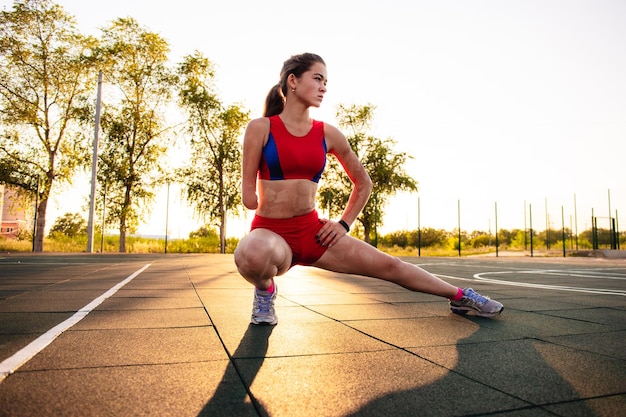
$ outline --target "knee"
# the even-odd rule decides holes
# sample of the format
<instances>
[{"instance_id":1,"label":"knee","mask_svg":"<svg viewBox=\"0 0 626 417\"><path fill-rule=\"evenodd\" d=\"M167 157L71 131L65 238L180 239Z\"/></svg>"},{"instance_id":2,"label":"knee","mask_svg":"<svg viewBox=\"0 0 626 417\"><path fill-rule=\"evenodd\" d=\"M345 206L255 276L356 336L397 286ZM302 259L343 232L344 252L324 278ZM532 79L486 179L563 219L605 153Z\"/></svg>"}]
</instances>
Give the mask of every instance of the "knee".
<instances>
[{"instance_id":1,"label":"knee","mask_svg":"<svg viewBox=\"0 0 626 417\"><path fill-rule=\"evenodd\" d=\"M267 267L269 256L267 245L257 239L243 239L234 251L234 261L240 273L245 276L253 275L255 271L263 271Z\"/></svg>"},{"instance_id":2,"label":"knee","mask_svg":"<svg viewBox=\"0 0 626 417\"><path fill-rule=\"evenodd\" d=\"M275 236L270 232L260 230L256 233L252 233L240 241L240 242L234 253L234 260L240 274L249 280L266 279L285 273L290 268L291 256L291 251L285 242Z\"/></svg>"},{"instance_id":3,"label":"knee","mask_svg":"<svg viewBox=\"0 0 626 417\"><path fill-rule=\"evenodd\" d=\"M390 256L386 260L385 265L380 269L385 273L388 280L394 281L399 278L403 275L403 271L407 263L396 257Z\"/></svg>"}]
</instances>

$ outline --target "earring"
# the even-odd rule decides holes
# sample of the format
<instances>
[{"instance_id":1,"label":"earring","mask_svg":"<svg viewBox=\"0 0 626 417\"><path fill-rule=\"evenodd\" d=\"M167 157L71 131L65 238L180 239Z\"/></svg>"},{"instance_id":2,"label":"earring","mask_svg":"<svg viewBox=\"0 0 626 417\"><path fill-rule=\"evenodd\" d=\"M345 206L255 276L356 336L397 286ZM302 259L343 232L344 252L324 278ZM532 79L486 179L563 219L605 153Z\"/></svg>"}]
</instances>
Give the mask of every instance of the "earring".
<instances>
[{"instance_id":1,"label":"earring","mask_svg":"<svg viewBox=\"0 0 626 417\"><path fill-rule=\"evenodd\" d=\"M295 92L295 88L292 88L291 91L294 92Z\"/></svg>"}]
</instances>

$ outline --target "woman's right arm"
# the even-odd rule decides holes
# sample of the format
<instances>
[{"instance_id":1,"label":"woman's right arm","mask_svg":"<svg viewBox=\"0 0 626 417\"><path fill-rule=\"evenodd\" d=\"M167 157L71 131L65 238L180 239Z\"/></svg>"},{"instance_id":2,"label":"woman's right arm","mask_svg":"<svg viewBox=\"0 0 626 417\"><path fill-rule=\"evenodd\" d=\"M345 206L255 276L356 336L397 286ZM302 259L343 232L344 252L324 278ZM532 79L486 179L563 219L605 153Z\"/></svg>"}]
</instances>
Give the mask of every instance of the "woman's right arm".
<instances>
[{"instance_id":1,"label":"woman's right arm","mask_svg":"<svg viewBox=\"0 0 626 417\"><path fill-rule=\"evenodd\" d=\"M248 125L244 134L243 149L242 176L242 201L245 207L251 210L257 209L258 205L258 199L256 187L257 185L257 175L262 153L262 149L269 134L269 119L265 118L259 118L251 121Z\"/></svg>"}]
</instances>

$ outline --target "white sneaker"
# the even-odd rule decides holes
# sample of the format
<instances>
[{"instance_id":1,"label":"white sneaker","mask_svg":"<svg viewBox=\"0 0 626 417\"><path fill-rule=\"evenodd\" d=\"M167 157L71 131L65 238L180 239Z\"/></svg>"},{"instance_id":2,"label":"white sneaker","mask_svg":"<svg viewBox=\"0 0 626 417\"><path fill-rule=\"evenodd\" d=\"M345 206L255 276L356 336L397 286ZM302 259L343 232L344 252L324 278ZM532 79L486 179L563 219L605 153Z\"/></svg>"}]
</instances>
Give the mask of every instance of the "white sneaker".
<instances>
[{"instance_id":1,"label":"white sneaker","mask_svg":"<svg viewBox=\"0 0 626 417\"><path fill-rule=\"evenodd\" d=\"M274 282L274 291L271 295L268 291L263 291L255 288L253 307L251 319L251 323L257 325L276 325L278 320L275 311L274 304L277 294L277 287Z\"/></svg>"},{"instance_id":2,"label":"white sneaker","mask_svg":"<svg viewBox=\"0 0 626 417\"><path fill-rule=\"evenodd\" d=\"M475 292L471 287L463 289L464 296L459 300L450 300L449 302L452 312L462 315L469 313L473 313L475 315L483 317L494 317L500 314L503 309L503 305L499 301L492 300L488 297L483 296Z\"/></svg>"}]
</instances>

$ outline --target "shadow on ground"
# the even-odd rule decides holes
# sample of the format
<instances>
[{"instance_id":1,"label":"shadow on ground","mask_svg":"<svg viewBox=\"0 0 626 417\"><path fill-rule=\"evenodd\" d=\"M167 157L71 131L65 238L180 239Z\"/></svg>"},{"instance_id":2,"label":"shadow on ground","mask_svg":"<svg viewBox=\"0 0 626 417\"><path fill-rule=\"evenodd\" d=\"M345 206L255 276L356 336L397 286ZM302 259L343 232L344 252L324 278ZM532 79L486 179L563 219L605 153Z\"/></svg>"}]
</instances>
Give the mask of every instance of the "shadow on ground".
<instances>
[{"instance_id":1,"label":"shadow on ground","mask_svg":"<svg viewBox=\"0 0 626 417\"><path fill-rule=\"evenodd\" d=\"M245 392L240 389L242 382L247 379L253 380L263 364L263 360L252 361L257 367L245 369L250 374L244 379L240 370L233 358L242 358L263 359L267 353L270 336L275 326L254 325L250 324L234 354L230 355L230 361L214 395L201 411L198 416L243 416L251 414L251 404L258 416L268 416L269 414L250 392L248 385Z\"/></svg>"}]
</instances>

